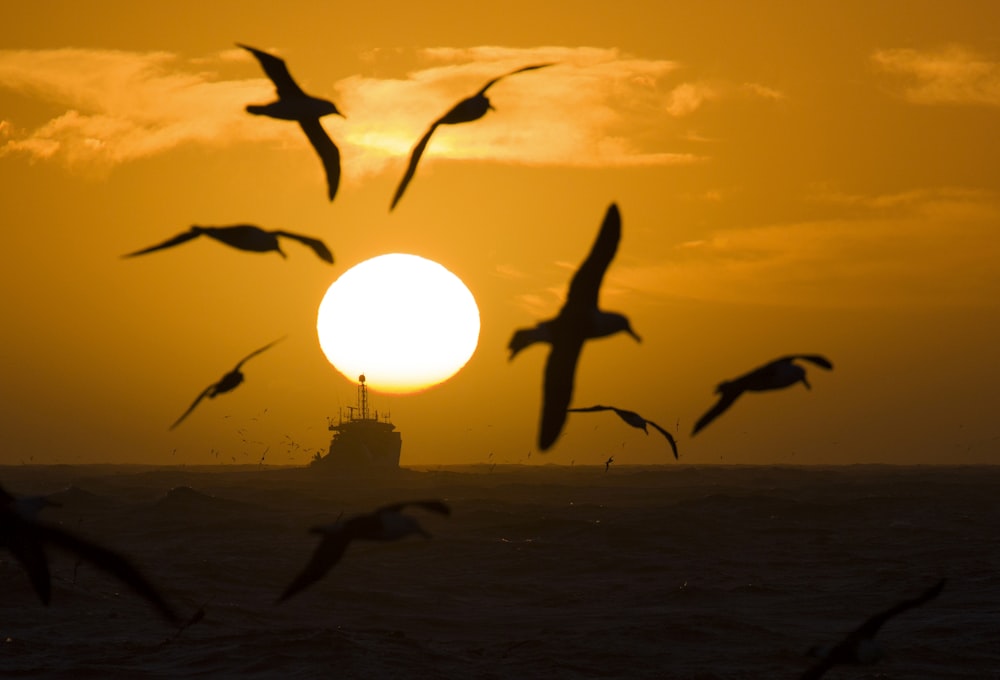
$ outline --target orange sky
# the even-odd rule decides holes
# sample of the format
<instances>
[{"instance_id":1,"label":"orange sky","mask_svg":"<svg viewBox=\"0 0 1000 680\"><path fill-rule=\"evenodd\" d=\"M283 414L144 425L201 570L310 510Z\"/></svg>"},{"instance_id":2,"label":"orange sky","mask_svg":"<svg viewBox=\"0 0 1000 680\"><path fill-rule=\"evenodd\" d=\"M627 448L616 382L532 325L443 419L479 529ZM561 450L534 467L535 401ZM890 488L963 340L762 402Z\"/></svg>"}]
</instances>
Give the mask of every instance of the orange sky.
<instances>
[{"instance_id":1,"label":"orange sky","mask_svg":"<svg viewBox=\"0 0 1000 680\"><path fill-rule=\"evenodd\" d=\"M571 414L561 440L546 455L534 454L545 350L534 346L508 364L506 346L513 330L554 314L611 201L622 209L623 238L602 290L602 307L627 313L644 343L620 336L587 344L578 367L574 405L615 404L675 429L683 463L993 463L1000 447L995 385L1000 377L1000 187L1000 73L999 8L983 2L841 2L837 3L619 2L568 11L564 2L358 4L242 2L23 3L0 24L0 215L5 233L0 353L4 357L0 463L142 462L179 463L255 462L269 446L268 462L302 464L329 441L325 418L354 403L355 389L325 361L315 336L316 309L329 283L357 262L388 252L410 252L439 262L464 280L479 302L482 324L479 349L453 380L415 396L371 395L403 432L403 464L504 462L673 463L661 437L632 430L608 414ZM322 120L344 156L340 194L329 204L319 162L297 125L248 115L244 105L271 101L273 88L238 41L280 54L306 92L333 100L347 118ZM240 253L202 240L139 259L118 258L195 225L242 223L321 236L337 257L332 268L293 243L287 257ZM715 384L788 353L823 353L836 364L833 373L810 368L812 388L746 396L695 439L688 436L693 423L712 403ZM390 215L387 207L413 144L433 120L492 77L524 65L549 61L559 66L505 79L489 91L496 110L473 124L438 129L404 198ZM204 403L174 432L166 429L200 391L252 350L284 334L288 339L244 367L248 381L237 390Z\"/></svg>"}]
</instances>

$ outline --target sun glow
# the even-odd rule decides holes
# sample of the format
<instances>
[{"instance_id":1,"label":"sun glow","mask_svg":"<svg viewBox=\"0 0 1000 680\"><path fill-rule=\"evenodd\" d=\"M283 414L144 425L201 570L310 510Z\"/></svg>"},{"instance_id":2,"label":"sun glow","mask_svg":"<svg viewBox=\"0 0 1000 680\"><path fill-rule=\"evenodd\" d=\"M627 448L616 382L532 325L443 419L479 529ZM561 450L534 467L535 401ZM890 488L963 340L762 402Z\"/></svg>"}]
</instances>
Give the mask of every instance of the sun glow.
<instances>
[{"instance_id":1,"label":"sun glow","mask_svg":"<svg viewBox=\"0 0 1000 680\"><path fill-rule=\"evenodd\" d=\"M386 254L368 260L349 269L330 286L319 307L317 329L321 348L332 365L352 383L363 373L372 388L382 392L409 393L422 390L451 378L470 360L477 346L480 328L479 312L474 297L462 281L442 266L419 256L404 254Z\"/></svg>"}]
</instances>

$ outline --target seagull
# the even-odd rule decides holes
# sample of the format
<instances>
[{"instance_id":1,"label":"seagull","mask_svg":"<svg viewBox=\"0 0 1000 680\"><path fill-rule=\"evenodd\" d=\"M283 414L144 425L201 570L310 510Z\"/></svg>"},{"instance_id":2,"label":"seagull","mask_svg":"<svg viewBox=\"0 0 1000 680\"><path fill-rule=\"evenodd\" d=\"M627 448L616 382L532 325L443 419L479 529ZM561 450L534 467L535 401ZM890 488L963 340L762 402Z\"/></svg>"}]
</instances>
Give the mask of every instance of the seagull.
<instances>
[{"instance_id":1,"label":"seagull","mask_svg":"<svg viewBox=\"0 0 1000 680\"><path fill-rule=\"evenodd\" d=\"M486 91L498 81L508 76L528 71L539 69L553 65L551 62L523 67L497 77L489 81L475 94L461 101L441 117L434 122L412 150L407 169L397 189L390 206L390 211L395 207L415 173L417 165L433 133L438 126L470 122L480 119L490 110L495 110L486 96Z\"/></svg>"},{"instance_id":2,"label":"seagull","mask_svg":"<svg viewBox=\"0 0 1000 680\"><path fill-rule=\"evenodd\" d=\"M285 120L297 121L321 159L327 176L329 201L333 201L338 189L340 177L340 153L323 128L320 122L322 116L333 114L345 117L331 101L314 97L305 93L291 76L284 60L261 50L237 42L237 46L252 52L276 88L277 100L265 105L247 105L246 110L250 113Z\"/></svg>"},{"instance_id":3,"label":"seagull","mask_svg":"<svg viewBox=\"0 0 1000 680\"><path fill-rule=\"evenodd\" d=\"M621 221L617 205L612 203L608 209L597 238L589 254L572 279L566 301L556 317L539 323L535 327L518 329L513 335L508 345L510 361L523 349L537 342L546 342L551 345L544 376L542 411L538 443L540 450L545 451L555 442L565 422L573 388L575 368L585 340L605 337L623 330L637 341L642 340L633 330L628 319L622 314L602 311L598 307L598 295L603 276L616 252L621 232Z\"/></svg>"},{"instance_id":4,"label":"seagull","mask_svg":"<svg viewBox=\"0 0 1000 680\"><path fill-rule=\"evenodd\" d=\"M806 378L805 369L794 363L795 359L809 362L831 371L834 365L822 355L790 355L775 360L731 381L724 381L717 386L715 392L720 395L719 401L697 421L692 432L693 436L728 409L737 398L745 391L764 391L783 388L801 381L807 389L811 387Z\"/></svg>"},{"instance_id":5,"label":"seagull","mask_svg":"<svg viewBox=\"0 0 1000 680\"><path fill-rule=\"evenodd\" d=\"M450 515L450 507L440 500L423 500L402 502L382 507L371 513L356 516L342 522L312 527L311 533L321 534L322 538L309 562L301 573L295 578L278 599L284 601L325 576L328 571L335 566L352 540L396 540L411 534L418 534L426 538L431 537L413 517L401 513L404 508L414 505L444 515Z\"/></svg>"},{"instance_id":6,"label":"seagull","mask_svg":"<svg viewBox=\"0 0 1000 680\"><path fill-rule=\"evenodd\" d=\"M78 557L91 563L121 580L152 604L169 621L176 624L180 620L173 609L130 561L118 553L78 537L59 527L39 522L34 518L42 504L37 503L38 497L28 497L25 503L0 487L0 546L5 546L27 571L33 587L43 604L49 605L51 593L51 581L48 559L44 549L47 544L75 553Z\"/></svg>"},{"instance_id":7,"label":"seagull","mask_svg":"<svg viewBox=\"0 0 1000 680\"><path fill-rule=\"evenodd\" d=\"M169 429L173 429L185 419L205 397L213 398L220 394L232 391L243 382L245 377L240 368L246 361L268 349L283 338L279 338L247 355L229 372L224 375L219 381L208 386L202 391L187 410Z\"/></svg>"},{"instance_id":8,"label":"seagull","mask_svg":"<svg viewBox=\"0 0 1000 680\"><path fill-rule=\"evenodd\" d=\"M676 443L674 437L666 430L654 422L646 419L632 411L621 409L612 406L597 405L588 407L572 408L566 409L570 412L584 412L605 411L609 410L613 411L624 421L633 427L643 430L648 435L647 425L651 425L666 437L676 459L678 458L678 453Z\"/></svg>"},{"instance_id":9,"label":"seagull","mask_svg":"<svg viewBox=\"0 0 1000 680\"><path fill-rule=\"evenodd\" d=\"M608 471L610 464L614 462L614 459L611 455L605 463L605 473Z\"/></svg>"},{"instance_id":10,"label":"seagull","mask_svg":"<svg viewBox=\"0 0 1000 680\"><path fill-rule=\"evenodd\" d=\"M124 255L123 258L129 258L172 247L204 235L240 250L263 253L273 251L286 258L286 254L280 248L279 237L291 238L311 248L319 258L331 264L334 262L332 253L321 240L281 230L266 230L254 225L239 224L219 227L192 225L189 230L156 245Z\"/></svg>"},{"instance_id":11,"label":"seagull","mask_svg":"<svg viewBox=\"0 0 1000 680\"><path fill-rule=\"evenodd\" d=\"M810 668L801 676L801 680L817 680L835 665L845 665L872 664L883 656L883 652L876 642L874 638L881 626L891 618L909 609L919 606L936 597L943 589L947 579L942 579L915 598L904 600L886 610L871 617L860 626L851 632L832 648L815 647L809 651L811 655L823 657L820 661Z\"/></svg>"}]
</instances>

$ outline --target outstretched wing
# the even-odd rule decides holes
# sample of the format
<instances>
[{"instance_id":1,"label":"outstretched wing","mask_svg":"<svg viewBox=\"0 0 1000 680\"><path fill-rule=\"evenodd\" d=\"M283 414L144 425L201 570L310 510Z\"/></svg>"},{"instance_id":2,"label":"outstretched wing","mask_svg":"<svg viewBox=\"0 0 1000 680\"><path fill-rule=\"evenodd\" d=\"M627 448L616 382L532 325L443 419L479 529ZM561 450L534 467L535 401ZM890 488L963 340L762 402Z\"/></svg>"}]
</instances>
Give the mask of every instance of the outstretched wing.
<instances>
[{"instance_id":1,"label":"outstretched wing","mask_svg":"<svg viewBox=\"0 0 1000 680\"><path fill-rule=\"evenodd\" d=\"M853 633L863 638L870 638L874 636L883 624L891 618L909 609L917 607L936 597L942 591L947 579L942 579L926 590L919 596L902 601L882 612L871 617Z\"/></svg>"},{"instance_id":2,"label":"outstretched wing","mask_svg":"<svg viewBox=\"0 0 1000 680\"><path fill-rule=\"evenodd\" d=\"M210 393L216 385L214 382L213 384L205 388L192 403L189 407L169 428L171 430L175 428L195 409L202 399Z\"/></svg>"},{"instance_id":3,"label":"outstretched wing","mask_svg":"<svg viewBox=\"0 0 1000 680\"><path fill-rule=\"evenodd\" d=\"M51 590L51 581L47 557L33 523L26 522L18 517L4 517L5 525L3 529L5 545L26 570L33 587L43 604L49 605Z\"/></svg>"},{"instance_id":4,"label":"outstretched wing","mask_svg":"<svg viewBox=\"0 0 1000 680\"><path fill-rule=\"evenodd\" d=\"M718 402L703 415L696 423L692 432L692 437L700 431L716 418L726 411L742 393L741 391L734 391L726 392L724 391Z\"/></svg>"},{"instance_id":5,"label":"outstretched wing","mask_svg":"<svg viewBox=\"0 0 1000 680\"><path fill-rule=\"evenodd\" d=\"M277 235L293 239L298 241L311 248L319 258L333 265L334 260L333 255L324 242L319 239L309 237L285 231L275 231Z\"/></svg>"},{"instance_id":6,"label":"outstretched wing","mask_svg":"<svg viewBox=\"0 0 1000 680\"><path fill-rule=\"evenodd\" d=\"M653 421L647 419L646 423L652 426L662 434L667 440L672 450L675 460L678 459L678 451L675 439L671 433Z\"/></svg>"},{"instance_id":7,"label":"outstretched wing","mask_svg":"<svg viewBox=\"0 0 1000 680\"><path fill-rule=\"evenodd\" d=\"M340 559L344 552L350 540L343 532L339 531L333 533L324 533L323 537L306 566L286 588L277 601L284 601L323 578Z\"/></svg>"},{"instance_id":8,"label":"outstretched wing","mask_svg":"<svg viewBox=\"0 0 1000 680\"><path fill-rule=\"evenodd\" d=\"M268 77L275 86L279 98L290 96L294 97L306 95L291 76L284 60L261 50L243 44L235 43L240 47L249 51L255 56Z\"/></svg>"},{"instance_id":9,"label":"outstretched wing","mask_svg":"<svg viewBox=\"0 0 1000 680\"><path fill-rule=\"evenodd\" d=\"M543 398L539 438L538 442L540 450L544 451L551 447L560 434L566 419L574 385L576 367L583 341L582 337L576 338L563 338L554 342L546 363L543 385Z\"/></svg>"},{"instance_id":10,"label":"outstretched wing","mask_svg":"<svg viewBox=\"0 0 1000 680\"><path fill-rule=\"evenodd\" d=\"M504 74L490 80L477 92L477 96L481 96L493 85L500 80L508 76L527 71L539 69L553 65L555 63L544 63L534 65L526 66Z\"/></svg>"},{"instance_id":11,"label":"outstretched wing","mask_svg":"<svg viewBox=\"0 0 1000 680\"><path fill-rule=\"evenodd\" d=\"M121 256L124 258L128 258L168 248L178 245L193 239L200 235L200 231L193 229L180 234L159 244Z\"/></svg>"},{"instance_id":12,"label":"outstretched wing","mask_svg":"<svg viewBox=\"0 0 1000 680\"><path fill-rule=\"evenodd\" d=\"M384 506L375 511L376 514L384 512L390 512L397 513L409 506L417 506L429 511L435 512L445 515L450 515L451 511L449 506L442 501L438 500L411 500Z\"/></svg>"},{"instance_id":13,"label":"outstretched wing","mask_svg":"<svg viewBox=\"0 0 1000 680\"><path fill-rule=\"evenodd\" d=\"M407 169L396 191L390 206L390 211L395 207L415 173L417 165L427 145L432 134L440 123L440 119L435 121L415 146L411 152Z\"/></svg>"},{"instance_id":14,"label":"outstretched wing","mask_svg":"<svg viewBox=\"0 0 1000 680\"><path fill-rule=\"evenodd\" d=\"M566 409L570 412L591 412L612 410L616 410L614 407L601 405L595 405L588 407L577 407Z\"/></svg>"},{"instance_id":15,"label":"outstretched wing","mask_svg":"<svg viewBox=\"0 0 1000 680\"><path fill-rule=\"evenodd\" d=\"M337 147L329 137L318 118L298 121L301 127L322 161L327 179L329 200L333 201L338 190L341 172L340 153Z\"/></svg>"},{"instance_id":16,"label":"outstretched wing","mask_svg":"<svg viewBox=\"0 0 1000 680\"><path fill-rule=\"evenodd\" d=\"M572 279L565 304L566 308L576 308L589 311L597 308L599 291L603 277L616 252L621 234L621 223L620 214L616 204L612 203L607 211L598 235L590 252Z\"/></svg>"},{"instance_id":17,"label":"outstretched wing","mask_svg":"<svg viewBox=\"0 0 1000 680\"><path fill-rule=\"evenodd\" d=\"M784 361L789 361L800 360L807 361L828 370L833 370L833 364L828 359L821 355L809 354L807 355L789 355L778 360L779 362Z\"/></svg>"},{"instance_id":18,"label":"outstretched wing","mask_svg":"<svg viewBox=\"0 0 1000 680\"><path fill-rule=\"evenodd\" d=\"M258 349L252 352L239 361L233 370L233 372L237 372L245 362L257 355L265 351L280 341L284 339L285 335L281 338L277 339Z\"/></svg>"}]
</instances>

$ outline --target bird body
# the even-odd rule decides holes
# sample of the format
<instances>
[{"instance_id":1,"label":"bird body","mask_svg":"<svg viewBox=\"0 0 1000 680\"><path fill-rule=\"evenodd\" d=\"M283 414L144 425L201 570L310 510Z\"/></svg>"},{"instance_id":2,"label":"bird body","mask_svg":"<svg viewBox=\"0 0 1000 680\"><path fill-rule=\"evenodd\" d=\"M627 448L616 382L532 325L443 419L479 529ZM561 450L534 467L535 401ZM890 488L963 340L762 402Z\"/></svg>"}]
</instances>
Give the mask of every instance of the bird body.
<instances>
[{"instance_id":1,"label":"bird body","mask_svg":"<svg viewBox=\"0 0 1000 680\"><path fill-rule=\"evenodd\" d=\"M831 362L821 355L786 355L757 368L733 380L720 383L714 391L721 396L717 403L696 422L692 435L697 433L729 408L736 399L745 391L764 391L780 389L802 382L807 389L811 387L807 379L805 369L793 362L803 360L832 371L833 366Z\"/></svg>"},{"instance_id":2,"label":"bird body","mask_svg":"<svg viewBox=\"0 0 1000 680\"><path fill-rule=\"evenodd\" d=\"M328 263L333 263L333 256L330 250L321 240L282 230L266 230L255 225L239 224L221 227L193 225L189 230L156 245L127 254L122 257L128 258L149 253L179 245L203 235L240 250L251 252L276 252L285 259L286 255L281 249L279 237L293 239L311 248L316 255Z\"/></svg>"},{"instance_id":3,"label":"bird body","mask_svg":"<svg viewBox=\"0 0 1000 680\"><path fill-rule=\"evenodd\" d=\"M642 341L631 327L629 320L623 314L599 310L598 303L600 286L605 272L616 252L621 234L621 222L619 210L615 204L610 204L596 240L589 254L572 279L566 301L556 317L542 322L532 328L515 330L508 347L511 360L521 350L537 342L545 342L551 346L544 374L542 412L539 436L539 448L544 451L554 443L564 425L573 389L577 361L585 341L609 336L621 331L628 333L637 341Z\"/></svg>"},{"instance_id":4,"label":"bird body","mask_svg":"<svg viewBox=\"0 0 1000 680\"><path fill-rule=\"evenodd\" d=\"M648 430L647 425L651 425L663 435L667 440L672 450L675 459L679 458L675 439L668 431L654 422L646 419L639 414L633 411L622 409L613 406L597 405L588 407L569 408L567 412L580 412L613 411L625 422L633 427L644 431L648 436Z\"/></svg>"},{"instance_id":5,"label":"bird body","mask_svg":"<svg viewBox=\"0 0 1000 680\"><path fill-rule=\"evenodd\" d=\"M334 200L339 185L340 173L340 153L321 125L320 118L327 115L343 115L332 102L306 94L291 76L284 60L261 50L237 42L238 46L252 53L275 86L278 99L272 103L247 105L246 110L251 114L298 122L300 126L322 161L327 178L329 201Z\"/></svg>"}]
</instances>

